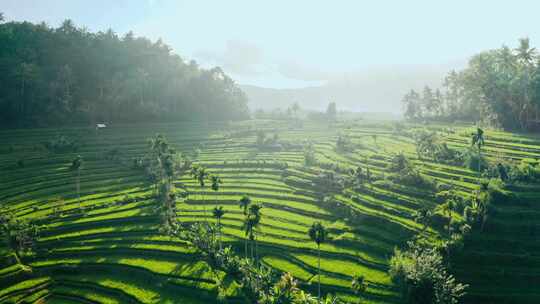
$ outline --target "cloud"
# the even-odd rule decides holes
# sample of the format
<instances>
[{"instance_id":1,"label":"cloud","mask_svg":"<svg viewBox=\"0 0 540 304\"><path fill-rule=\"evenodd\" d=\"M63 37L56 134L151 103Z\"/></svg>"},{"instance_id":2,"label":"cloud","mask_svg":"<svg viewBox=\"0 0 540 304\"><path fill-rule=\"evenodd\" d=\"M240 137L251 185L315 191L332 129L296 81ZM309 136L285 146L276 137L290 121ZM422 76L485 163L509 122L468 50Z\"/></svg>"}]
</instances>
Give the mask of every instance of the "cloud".
<instances>
[{"instance_id":1,"label":"cloud","mask_svg":"<svg viewBox=\"0 0 540 304\"><path fill-rule=\"evenodd\" d=\"M279 65L278 68L279 73L288 78L293 79L307 81L325 81L332 77L329 73L313 67L308 66L295 62L287 62Z\"/></svg>"},{"instance_id":2,"label":"cloud","mask_svg":"<svg viewBox=\"0 0 540 304\"><path fill-rule=\"evenodd\" d=\"M224 52L202 51L196 52L195 57L203 63L215 65L222 67L226 72L244 76L252 76L261 74L266 69L263 62L263 51L257 46L249 42L236 40L229 40L226 44Z\"/></svg>"}]
</instances>

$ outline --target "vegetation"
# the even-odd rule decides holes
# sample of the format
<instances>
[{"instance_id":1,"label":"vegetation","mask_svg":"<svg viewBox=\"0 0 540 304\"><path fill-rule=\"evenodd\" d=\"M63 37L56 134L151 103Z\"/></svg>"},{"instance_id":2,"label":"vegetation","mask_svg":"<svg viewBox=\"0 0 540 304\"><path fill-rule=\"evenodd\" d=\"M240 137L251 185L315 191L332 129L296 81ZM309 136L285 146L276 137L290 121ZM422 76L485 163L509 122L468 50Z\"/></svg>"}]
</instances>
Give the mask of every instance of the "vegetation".
<instances>
[{"instance_id":1,"label":"vegetation","mask_svg":"<svg viewBox=\"0 0 540 304\"><path fill-rule=\"evenodd\" d=\"M426 86L421 93L412 90L404 96L403 100L405 111L405 117L412 120L437 119L444 119L468 121L481 121L487 124L513 130L529 131L538 129L540 104L540 69L536 48L531 47L528 38L519 39L519 44L514 50L507 46L482 52L471 58L467 68L459 72L451 71L443 81L443 91Z\"/></svg>"},{"instance_id":2,"label":"vegetation","mask_svg":"<svg viewBox=\"0 0 540 304\"><path fill-rule=\"evenodd\" d=\"M75 25L70 19L57 28L51 28L44 23L12 22L0 23L0 59L2 70L0 81L3 85L0 91L0 124L4 126L36 126L93 123L98 122L171 121L180 119L191 121L221 121L242 119L248 117L247 101L244 94L233 81L218 68L208 70L202 69L194 61L186 62L160 40L154 42L142 37L136 37L131 31L121 38L112 30L94 33Z\"/></svg>"},{"instance_id":3,"label":"vegetation","mask_svg":"<svg viewBox=\"0 0 540 304\"><path fill-rule=\"evenodd\" d=\"M538 57L525 38L516 51L505 48L478 54L463 72L449 74L443 91L426 87L422 94L412 91L404 97L408 122L346 120L333 101L324 112L303 113L296 102L286 112L256 113L262 120L242 120L248 117L245 96L219 68L205 70L172 54L168 46L129 34L119 39L112 31L91 33L66 21L58 28L19 22L0 23L0 118L3 126L43 126L47 128L0 129L0 234L0 303L258 303L262 304L369 303L538 303L538 234L539 220L540 141L537 136L496 130L493 126L531 131L536 128ZM144 120L148 123L110 125L104 131L93 128L98 121L127 122ZM469 120L450 125L440 121Z\"/></svg>"}]
</instances>

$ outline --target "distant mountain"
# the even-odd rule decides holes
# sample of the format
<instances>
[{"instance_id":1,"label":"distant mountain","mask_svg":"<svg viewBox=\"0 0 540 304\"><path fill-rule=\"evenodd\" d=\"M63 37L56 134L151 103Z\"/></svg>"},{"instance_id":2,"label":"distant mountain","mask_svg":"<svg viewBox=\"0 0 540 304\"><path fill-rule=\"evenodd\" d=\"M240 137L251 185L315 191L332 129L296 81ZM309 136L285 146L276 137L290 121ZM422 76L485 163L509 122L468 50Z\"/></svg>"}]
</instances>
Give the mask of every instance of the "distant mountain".
<instances>
[{"instance_id":1,"label":"distant mountain","mask_svg":"<svg viewBox=\"0 0 540 304\"><path fill-rule=\"evenodd\" d=\"M305 109L313 109L324 110L330 101L335 101L339 109L362 112L380 112L401 113L402 107L401 100L404 94L411 89L422 90L425 85L432 87L439 87L445 75L453 68L458 69L465 65L465 61L459 64L430 66L400 66L372 69L361 72L348 74L335 77L322 86L292 89L280 89L266 88L249 85L240 85L249 98L248 106L251 110L262 109L286 108L296 101Z\"/></svg>"}]
</instances>

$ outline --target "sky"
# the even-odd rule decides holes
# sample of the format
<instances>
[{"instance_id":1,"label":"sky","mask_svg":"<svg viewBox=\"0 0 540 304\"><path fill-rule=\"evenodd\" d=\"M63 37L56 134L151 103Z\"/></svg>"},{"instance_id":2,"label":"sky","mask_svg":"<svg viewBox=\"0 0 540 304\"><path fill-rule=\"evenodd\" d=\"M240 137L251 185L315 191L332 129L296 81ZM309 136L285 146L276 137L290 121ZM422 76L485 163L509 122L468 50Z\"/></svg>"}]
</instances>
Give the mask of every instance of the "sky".
<instances>
[{"instance_id":1,"label":"sky","mask_svg":"<svg viewBox=\"0 0 540 304\"><path fill-rule=\"evenodd\" d=\"M193 59L205 67L220 66L238 83L273 88L296 88L321 85L333 79L374 71L421 67L425 69L444 69L463 66L470 56L483 50L499 47L504 44L515 46L519 37L529 37L534 46L540 39L540 19L536 16L540 9L540 1L456 0L448 1L382 0L362 1L274 0L270 1L202 0L185 1L163 0L0 0L0 8L7 20L40 22L44 21L53 26L58 26L63 20L68 18L92 31L112 29L120 35L132 30L135 34L153 39L161 38L178 54L187 60Z\"/></svg>"}]
</instances>

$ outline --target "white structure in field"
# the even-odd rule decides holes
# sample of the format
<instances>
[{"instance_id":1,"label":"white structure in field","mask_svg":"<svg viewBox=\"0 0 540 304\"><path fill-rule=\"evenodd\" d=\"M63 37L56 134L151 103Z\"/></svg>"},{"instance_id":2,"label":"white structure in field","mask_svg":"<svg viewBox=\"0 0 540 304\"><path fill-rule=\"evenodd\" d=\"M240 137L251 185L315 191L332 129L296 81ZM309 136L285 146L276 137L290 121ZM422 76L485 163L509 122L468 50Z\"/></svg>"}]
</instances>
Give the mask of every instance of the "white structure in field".
<instances>
[{"instance_id":1,"label":"white structure in field","mask_svg":"<svg viewBox=\"0 0 540 304\"><path fill-rule=\"evenodd\" d=\"M97 124L96 125L96 130L97 130L101 129L106 128L106 124L99 123Z\"/></svg>"}]
</instances>

